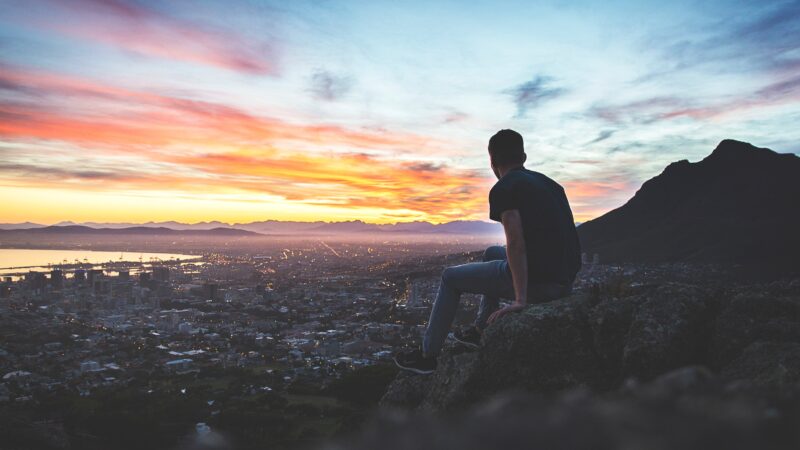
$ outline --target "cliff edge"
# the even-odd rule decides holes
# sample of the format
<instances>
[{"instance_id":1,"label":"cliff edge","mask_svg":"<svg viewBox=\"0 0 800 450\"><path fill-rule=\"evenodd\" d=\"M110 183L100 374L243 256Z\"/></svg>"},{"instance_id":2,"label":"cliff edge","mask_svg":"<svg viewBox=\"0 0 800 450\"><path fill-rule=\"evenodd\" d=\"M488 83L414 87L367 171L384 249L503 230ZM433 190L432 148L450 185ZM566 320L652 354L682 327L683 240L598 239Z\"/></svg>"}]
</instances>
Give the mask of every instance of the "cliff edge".
<instances>
[{"instance_id":1,"label":"cliff edge","mask_svg":"<svg viewBox=\"0 0 800 450\"><path fill-rule=\"evenodd\" d=\"M400 373L389 387L381 402L382 407L408 410L451 411L478 404L498 393L514 390L535 394L556 394L580 387L599 393L617 391L627 383L645 383L672 371L690 366L701 367L722 384L736 383L771 389L796 388L800 383L800 279L731 290L710 290L692 285L669 283L658 286L632 288L617 292L598 292L579 294L553 302L532 305L520 313L508 316L487 329L480 350L469 352L454 346L446 349L440 357L437 371L429 377Z\"/></svg>"}]
</instances>

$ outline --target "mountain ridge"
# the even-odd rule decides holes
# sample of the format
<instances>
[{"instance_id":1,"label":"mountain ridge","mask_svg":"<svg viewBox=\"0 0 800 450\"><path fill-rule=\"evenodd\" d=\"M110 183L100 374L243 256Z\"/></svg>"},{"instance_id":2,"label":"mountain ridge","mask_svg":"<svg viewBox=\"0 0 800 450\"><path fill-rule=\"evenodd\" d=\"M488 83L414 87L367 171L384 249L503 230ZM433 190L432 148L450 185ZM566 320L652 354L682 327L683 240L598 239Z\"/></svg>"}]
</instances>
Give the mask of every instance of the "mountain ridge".
<instances>
[{"instance_id":1,"label":"mountain ridge","mask_svg":"<svg viewBox=\"0 0 800 450\"><path fill-rule=\"evenodd\" d=\"M218 221L202 222L187 224L173 221L159 222L147 222L143 224L87 222L77 223L69 221L63 221L53 225L44 225L28 222L21 224L0 224L0 231L22 231L33 232L44 229L55 231L60 228L67 232L73 227L78 226L96 230L162 229L176 231L209 231L217 229L239 230L259 234L290 234L299 232L332 234L343 233L368 233L372 232L391 233L436 233L459 234L499 234L503 232L499 224L489 222L461 220L437 224L424 221L402 222L391 224L374 224L358 220L331 222L317 221L311 222L266 220L247 223L226 224Z\"/></svg>"},{"instance_id":2,"label":"mountain ridge","mask_svg":"<svg viewBox=\"0 0 800 450\"><path fill-rule=\"evenodd\" d=\"M695 164L685 160L670 163L659 175L646 181L625 204L595 219L582 223L578 230L584 251L600 254L602 260L612 262L668 262L685 261L798 264L796 256L800 250L800 241L795 230L800 228L800 213L793 206L800 197L800 158L792 154L783 154L727 138L720 142L711 154Z\"/></svg>"},{"instance_id":3,"label":"mountain ridge","mask_svg":"<svg viewBox=\"0 0 800 450\"><path fill-rule=\"evenodd\" d=\"M38 234L90 234L119 235L133 234L140 235L200 235L223 236L254 236L260 234L252 231L218 227L206 230L176 230L164 227L145 227L107 228L94 228L83 225L53 225L40 228L20 229L12 229L0 230L0 234L16 233L20 232Z\"/></svg>"}]
</instances>

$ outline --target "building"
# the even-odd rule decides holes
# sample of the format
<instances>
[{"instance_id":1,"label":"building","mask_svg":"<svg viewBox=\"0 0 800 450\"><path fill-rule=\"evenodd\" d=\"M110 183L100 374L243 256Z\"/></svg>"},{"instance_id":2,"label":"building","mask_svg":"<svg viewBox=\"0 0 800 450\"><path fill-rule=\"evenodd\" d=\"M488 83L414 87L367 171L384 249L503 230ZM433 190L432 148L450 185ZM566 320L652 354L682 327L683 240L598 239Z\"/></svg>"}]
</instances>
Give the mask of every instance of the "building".
<instances>
[{"instance_id":1,"label":"building","mask_svg":"<svg viewBox=\"0 0 800 450\"><path fill-rule=\"evenodd\" d=\"M166 369L174 373L183 373L188 371L192 369L193 360L189 358L182 358L180 359L172 360L165 363Z\"/></svg>"},{"instance_id":2,"label":"building","mask_svg":"<svg viewBox=\"0 0 800 450\"><path fill-rule=\"evenodd\" d=\"M150 282L151 278L151 274L148 272L143 271L139 273L139 281L140 285L145 286Z\"/></svg>"},{"instance_id":3,"label":"building","mask_svg":"<svg viewBox=\"0 0 800 450\"><path fill-rule=\"evenodd\" d=\"M215 283L207 283L203 285L202 292L202 298L212 300L217 300L219 295L219 285Z\"/></svg>"},{"instance_id":4,"label":"building","mask_svg":"<svg viewBox=\"0 0 800 450\"><path fill-rule=\"evenodd\" d=\"M153 268L152 277L153 280L158 281L165 282L169 281L170 277L170 268L162 266L158 266Z\"/></svg>"},{"instance_id":5,"label":"building","mask_svg":"<svg viewBox=\"0 0 800 450\"><path fill-rule=\"evenodd\" d=\"M87 280L89 284L93 286L96 279L98 279L104 276L104 271L101 269L90 269L87 273Z\"/></svg>"},{"instance_id":6,"label":"building","mask_svg":"<svg viewBox=\"0 0 800 450\"><path fill-rule=\"evenodd\" d=\"M46 285L47 281L45 274L41 272L29 271L29 273L25 275L25 279L28 283L30 289L35 291L39 291L43 289Z\"/></svg>"},{"instance_id":7,"label":"building","mask_svg":"<svg viewBox=\"0 0 800 450\"><path fill-rule=\"evenodd\" d=\"M73 279L77 284L86 280L86 274L85 270L81 269L76 269L73 275Z\"/></svg>"},{"instance_id":8,"label":"building","mask_svg":"<svg viewBox=\"0 0 800 450\"><path fill-rule=\"evenodd\" d=\"M51 286L55 289L61 289L63 285L64 276L62 270L58 269L53 269L50 274L50 282Z\"/></svg>"},{"instance_id":9,"label":"building","mask_svg":"<svg viewBox=\"0 0 800 450\"><path fill-rule=\"evenodd\" d=\"M85 361L80 364L80 369L81 373L93 372L96 371L100 370L100 365L98 362L94 361Z\"/></svg>"}]
</instances>

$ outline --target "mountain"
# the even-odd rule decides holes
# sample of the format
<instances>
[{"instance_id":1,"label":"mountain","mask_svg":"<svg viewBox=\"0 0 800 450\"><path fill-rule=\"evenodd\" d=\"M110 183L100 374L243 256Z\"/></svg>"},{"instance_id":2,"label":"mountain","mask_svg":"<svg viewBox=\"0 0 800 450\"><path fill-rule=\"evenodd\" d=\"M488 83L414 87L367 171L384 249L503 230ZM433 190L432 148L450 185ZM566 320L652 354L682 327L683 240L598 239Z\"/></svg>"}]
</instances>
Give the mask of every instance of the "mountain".
<instances>
[{"instance_id":1,"label":"mountain","mask_svg":"<svg viewBox=\"0 0 800 450\"><path fill-rule=\"evenodd\" d=\"M382 229L382 225L372 224L366 223L360 220L354 220L351 221L324 223L316 227L309 229L310 232L323 233L359 233L379 231Z\"/></svg>"},{"instance_id":2,"label":"mountain","mask_svg":"<svg viewBox=\"0 0 800 450\"><path fill-rule=\"evenodd\" d=\"M316 221L310 222L267 220L247 223L238 223L231 225L216 221L189 224L171 221L165 222L149 222L141 224L127 223L106 223L90 222L78 223L67 221L60 222L52 226L62 228L79 226L97 230L111 229L132 231L136 229L163 229L181 231L207 231L223 229L247 231L260 234L295 234L314 235L381 232L400 233L441 233L470 235L475 234L502 234L502 227L498 224L479 221L457 221L440 224L434 224L422 221L406 222L391 224L377 224L367 223L360 220L333 222ZM23 224L0 224L0 230L24 230L38 228L50 228L46 226L27 222Z\"/></svg>"},{"instance_id":3,"label":"mountain","mask_svg":"<svg viewBox=\"0 0 800 450\"><path fill-rule=\"evenodd\" d=\"M455 234L494 234L496 233L503 234L503 228L499 223L493 222L471 221L454 221L437 226L437 231Z\"/></svg>"},{"instance_id":4,"label":"mountain","mask_svg":"<svg viewBox=\"0 0 800 450\"><path fill-rule=\"evenodd\" d=\"M499 224L472 220L461 220L435 225L429 222L402 222L390 224L377 224L354 220L342 222L306 222L270 220L256 222L229 224L221 222L202 222L190 224L172 221L166 222L150 222L139 224L130 223L88 222L77 223L66 221L50 226L27 222L16 224L0 224L0 230L13 230L50 229L46 232L52 232L54 226L64 232L87 232L91 230L125 230L129 232L146 233L144 229L155 230L162 230L185 231L209 231L222 229L247 231L260 234L295 234L299 232L313 235L386 232L391 233L413 233L484 234L503 234L503 229ZM82 227L87 229L79 231L75 227Z\"/></svg>"},{"instance_id":5,"label":"mountain","mask_svg":"<svg viewBox=\"0 0 800 450\"><path fill-rule=\"evenodd\" d=\"M230 228L230 225L218 221L206 222L201 222L193 224L189 224L172 221L160 222L148 222L140 224L128 223L89 222L76 223L69 221L62 221L53 226L68 226L79 225L94 228L105 228L116 229L140 227L143 228L166 228L174 230L210 230L216 228Z\"/></svg>"},{"instance_id":6,"label":"mountain","mask_svg":"<svg viewBox=\"0 0 800 450\"><path fill-rule=\"evenodd\" d=\"M46 226L44 225L38 224L30 222L26 222L22 223L17 223L13 224L9 223L4 223L0 224L0 230L21 229L26 229L41 228Z\"/></svg>"},{"instance_id":7,"label":"mountain","mask_svg":"<svg viewBox=\"0 0 800 450\"><path fill-rule=\"evenodd\" d=\"M647 181L626 204L598 218L581 224L578 231L584 252L600 254L601 260L609 262L656 262L685 261L759 263L800 266L800 162L800 158L792 154L782 154L735 140L723 140L709 156L694 164L684 160L669 164L660 175Z\"/></svg>"},{"instance_id":8,"label":"mountain","mask_svg":"<svg viewBox=\"0 0 800 450\"><path fill-rule=\"evenodd\" d=\"M352 221L326 223L308 230L310 232L339 233L360 233L375 232L398 233L438 233L468 235L483 234L502 234L503 230L500 224L480 221L456 221L440 224L432 224L428 222L419 221L406 223L386 224L371 224L358 220Z\"/></svg>"},{"instance_id":9,"label":"mountain","mask_svg":"<svg viewBox=\"0 0 800 450\"><path fill-rule=\"evenodd\" d=\"M269 220L265 221L259 221L247 223L236 223L231 227L267 234L291 234L321 226L326 223L321 221L310 222L290 221Z\"/></svg>"},{"instance_id":10,"label":"mountain","mask_svg":"<svg viewBox=\"0 0 800 450\"><path fill-rule=\"evenodd\" d=\"M176 230L164 227L157 227L139 226L123 228L94 228L82 225L55 225L38 228L24 229L0 230L0 234L15 233L23 232L33 234L67 234L122 235L161 235L194 236L200 235L233 237L238 236L255 236L259 233L231 228L216 228L205 230Z\"/></svg>"}]
</instances>

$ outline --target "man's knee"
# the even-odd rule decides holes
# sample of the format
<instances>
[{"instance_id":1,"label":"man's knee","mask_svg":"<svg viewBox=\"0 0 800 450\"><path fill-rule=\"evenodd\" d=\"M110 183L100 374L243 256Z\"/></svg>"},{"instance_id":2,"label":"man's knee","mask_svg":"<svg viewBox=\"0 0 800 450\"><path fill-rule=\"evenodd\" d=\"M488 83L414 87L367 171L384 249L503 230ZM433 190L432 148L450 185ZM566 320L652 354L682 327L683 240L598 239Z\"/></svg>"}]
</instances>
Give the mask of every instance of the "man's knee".
<instances>
[{"instance_id":1,"label":"man's knee","mask_svg":"<svg viewBox=\"0 0 800 450\"><path fill-rule=\"evenodd\" d=\"M490 246L484 251L483 256L483 262L505 259L505 253L506 251L504 247L500 246Z\"/></svg>"},{"instance_id":2,"label":"man's knee","mask_svg":"<svg viewBox=\"0 0 800 450\"><path fill-rule=\"evenodd\" d=\"M456 271L454 266L453 266L445 268L442 272L442 277L441 275L442 282L446 284L448 283L452 283L453 280L456 275Z\"/></svg>"}]
</instances>

